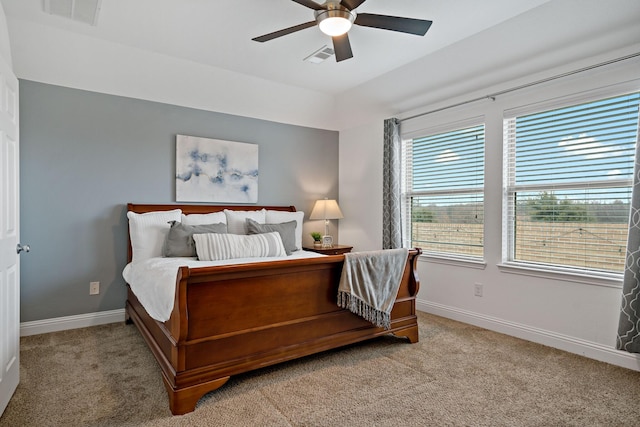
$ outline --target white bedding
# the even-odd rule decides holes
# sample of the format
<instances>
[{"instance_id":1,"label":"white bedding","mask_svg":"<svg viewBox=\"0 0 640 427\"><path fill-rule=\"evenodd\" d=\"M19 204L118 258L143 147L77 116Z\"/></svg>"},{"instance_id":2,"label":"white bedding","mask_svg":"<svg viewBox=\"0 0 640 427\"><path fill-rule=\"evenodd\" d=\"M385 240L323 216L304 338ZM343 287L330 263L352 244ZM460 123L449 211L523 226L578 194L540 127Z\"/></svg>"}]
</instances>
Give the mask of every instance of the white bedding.
<instances>
[{"instance_id":1,"label":"white bedding","mask_svg":"<svg viewBox=\"0 0 640 427\"><path fill-rule=\"evenodd\" d=\"M286 257L245 258L217 261L200 261L195 258L172 258L158 257L134 262L127 264L123 271L123 276L126 282L130 285L131 289L150 316L159 321L165 321L169 319L174 305L176 278L179 267L185 266L192 267L203 267L262 262L320 257L326 256L313 252L301 250L294 252Z\"/></svg>"}]
</instances>

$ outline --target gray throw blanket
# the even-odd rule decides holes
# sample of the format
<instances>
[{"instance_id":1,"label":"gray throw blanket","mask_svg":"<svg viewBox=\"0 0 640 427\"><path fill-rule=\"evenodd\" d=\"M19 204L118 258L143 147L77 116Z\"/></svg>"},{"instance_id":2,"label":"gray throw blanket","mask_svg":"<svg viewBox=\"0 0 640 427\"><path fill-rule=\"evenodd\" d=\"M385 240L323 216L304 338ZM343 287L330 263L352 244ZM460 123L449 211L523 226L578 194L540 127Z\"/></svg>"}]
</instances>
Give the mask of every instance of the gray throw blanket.
<instances>
[{"instance_id":1,"label":"gray throw blanket","mask_svg":"<svg viewBox=\"0 0 640 427\"><path fill-rule=\"evenodd\" d=\"M408 254L408 248L364 252L346 253L337 296L338 306L347 309L369 321L379 327L390 329L390 316L400 284L407 260Z\"/></svg>"}]
</instances>

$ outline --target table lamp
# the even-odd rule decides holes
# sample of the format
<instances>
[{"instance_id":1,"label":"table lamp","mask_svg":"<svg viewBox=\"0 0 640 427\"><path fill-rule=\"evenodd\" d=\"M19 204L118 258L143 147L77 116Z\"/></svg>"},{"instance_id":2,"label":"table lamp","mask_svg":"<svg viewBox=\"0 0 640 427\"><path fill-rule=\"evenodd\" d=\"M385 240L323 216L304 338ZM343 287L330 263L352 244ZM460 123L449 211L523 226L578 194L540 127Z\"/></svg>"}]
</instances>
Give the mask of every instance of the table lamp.
<instances>
[{"instance_id":1,"label":"table lamp","mask_svg":"<svg viewBox=\"0 0 640 427\"><path fill-rule=\"evenodd\" d=\"M325 222L325 232L322 241L322 248L331 248L333 245L333 241L332 236L329 235L329 220L334 219L339 219L343 218L343 215L336 201L336 200L326 198L321 200L317 200L310 215L310 219L323 219Z\"/></svg>"}]
</instances>

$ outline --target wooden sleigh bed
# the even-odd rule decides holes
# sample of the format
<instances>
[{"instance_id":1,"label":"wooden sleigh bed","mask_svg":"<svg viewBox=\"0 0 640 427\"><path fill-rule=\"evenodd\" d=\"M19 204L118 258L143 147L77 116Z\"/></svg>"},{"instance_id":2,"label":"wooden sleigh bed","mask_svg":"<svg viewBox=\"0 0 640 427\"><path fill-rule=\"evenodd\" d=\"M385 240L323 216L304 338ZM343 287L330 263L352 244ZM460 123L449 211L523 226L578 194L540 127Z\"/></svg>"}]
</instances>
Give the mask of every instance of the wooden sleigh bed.
<instances>
[{"instance_id":1,"label":"wooden sleigh bed","mask_svg":"<svg viewBox=\"0 0 640 427\"><path fill-rule=\"evenodd\" d=\"M411 249L409 253L401 283L391 315L391 328L387 330L377 327L336 304L338 287L345 255L199 268L180 267L176 278L175 301L169 320L162 322L152 319L129 286L126 307L126 321L136 325L160 366L172 414L183 414L193 411L198 401L203 395L224 385L234 375L391 333L414 343L418 341L418 326L414 301L420 287L415 267L420 249ZM162 211L180 208L184 214L200 214L220 211L268 209L295 212L295 207L177 205L128 204L128 211L139 213ZM129 243L128 261L132 261L132 249Z\"/></svg>"}]
</instances>

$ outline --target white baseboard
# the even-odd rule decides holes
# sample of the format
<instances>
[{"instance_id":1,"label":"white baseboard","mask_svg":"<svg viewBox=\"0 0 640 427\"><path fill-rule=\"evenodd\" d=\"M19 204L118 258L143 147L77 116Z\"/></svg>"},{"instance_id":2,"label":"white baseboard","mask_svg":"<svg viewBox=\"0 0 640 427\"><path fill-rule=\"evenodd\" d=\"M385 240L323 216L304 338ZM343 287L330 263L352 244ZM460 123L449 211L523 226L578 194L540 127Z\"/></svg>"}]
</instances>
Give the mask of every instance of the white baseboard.
<instances>
[{"instance_id":1,"label":"white baseboard","mask_svg":"<svg viewBox=\"0 0 640 427\"><path fill-rule=\"evenodd\" d=\"M80 328L124 321L125 317L125 309L116 309L118 310L105 311L41 320L20 323L20 336L27 336L53 332Z\"/></svg>"},{"instance_id":2,"label":"white baseboard","mask_svg":"<svg viewBox=\"0 0 640 427\"><path fill-rule=\"evenodd\" d=\"M416 303L416 308L421 311L462 322L551 347L636 371L640 371L640 354L634 354L614 349L604 345L572 337L485 315L418 299Z\"/></svg>"}]
</instances>

